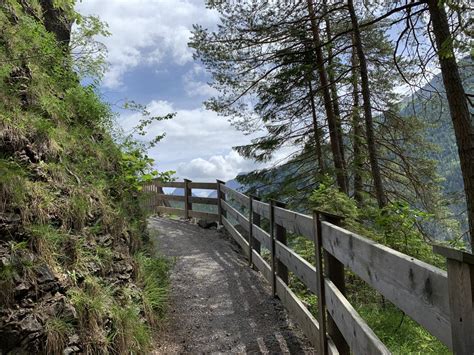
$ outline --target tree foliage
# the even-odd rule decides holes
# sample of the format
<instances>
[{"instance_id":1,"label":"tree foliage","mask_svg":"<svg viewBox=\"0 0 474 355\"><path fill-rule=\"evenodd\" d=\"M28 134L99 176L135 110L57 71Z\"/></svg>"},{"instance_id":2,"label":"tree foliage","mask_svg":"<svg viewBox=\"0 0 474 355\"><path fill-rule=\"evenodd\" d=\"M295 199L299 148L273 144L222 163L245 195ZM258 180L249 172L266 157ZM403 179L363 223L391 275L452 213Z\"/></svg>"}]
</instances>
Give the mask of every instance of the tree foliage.
<instances>
[{"instance_id":1,"label":"tree foliage","mask_svg":"<svg viewBox=\"0 0 474 355\"><path fill-rule=\"evenodd\" d=\"M350 197L356 197L359 208L372 209L374 198L382 211L385 206L401 203L434 217L430 223L418 223L412 227L429 240L460 237L449 209L448 195L443 193L435 161L430 158L435 145L427 139L427 130L430 125L419 112L407 114L406 103L398 92L401 85L421 85L422 79L429 80L428 61L433 59L436 49L428 41L435 30L427 17L428 4L399 1L389 4L363 5L360 1L336 3L310 0L272 6L265 2L209 2L208 6L220 14L221 23L215 32L196 25L189 45L195 49L195 58L201 61L213 77L211 84L219 93L206 102L207 107L228 118L238 128L246 132L262 132L248 145L233 147L243 156L262 162L271 162L274 154L290 146L293 153L273 169L267 169L239 178L255 190L271 184L297 206L305 205L313 189L324 183L326 175L333 176L335 185ZM453 27L452 38L458 41L466 35L466 5L453 6L449 3L446 7ZM465 53L465 48L456 46L458 53ZM346 174L350 187L345 187ZM284 177L275 179L276 173Z\"/></svg>"}]
</instances>

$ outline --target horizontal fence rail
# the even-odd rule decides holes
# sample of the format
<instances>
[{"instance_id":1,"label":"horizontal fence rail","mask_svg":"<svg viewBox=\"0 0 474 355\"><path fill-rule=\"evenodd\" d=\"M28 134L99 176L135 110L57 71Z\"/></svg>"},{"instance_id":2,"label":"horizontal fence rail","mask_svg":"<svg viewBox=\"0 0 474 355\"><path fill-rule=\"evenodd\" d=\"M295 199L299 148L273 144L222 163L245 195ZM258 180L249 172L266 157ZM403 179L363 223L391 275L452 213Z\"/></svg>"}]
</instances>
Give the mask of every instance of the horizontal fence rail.
<instances>
[{"instance_id":1,"label":"horizontal fence rail","mask_svg":"<svg viewBox=\"0 0 474 355\"><path fill-rule=\"evenodd\" d=\"M149 211L162 214L181 216L185 218L196 218L214 222L219 220L219 214L206 211L198 210L199 206L218 206L218 198L194 196L192 190L213 190L217 191L218 183L194 182L187 180L183 182L162 182L158 180L153 180L144 186L145 199L144 206ZM182 189L183 193L179 195L175 194L165 194L162 188L169 188ZM180 207L174 203L182 204L184 207Z\"/></svg>"},{"instance_id":2,"label":"horizontal fence rail","mask_svg":"<svg viewBox=\"0 0 474 355\"><path fill-rule=\"evenodd\" d=\"M434 251L446 257L448 268L447 272L344 229L340 227L338 217L318 211L310 216L286 209L283 204L274 201L267 203L232 189L219 180L215 183L197 183L186 180L182 182L153 182L143 189L151 196L144 205L156 212L219 221L239 245L253 267L259 270L272 287L273 291L321 354L386 354L391 353L349 302L345 295L344 270L350 270L457 354L474 354L474 255L440 246L434 246ZM318 298L318 320L288 286L289 271L309 289ZM313 242L317 264L312 264L299 255L286 244L286 232L304 237ZM192 189L217 190L217 198L196 197L192 195ZM193 203L217 206L218 214L193 210ZM184 188L184 196L166 195L161 188ZM161 201L177 201L185 204L183 209L157 204ZM269 251L269 258L264 258L261 253L261 246ZM262 226L262 221L270 228L268 233Z\"/></svg>"}]
</instances>

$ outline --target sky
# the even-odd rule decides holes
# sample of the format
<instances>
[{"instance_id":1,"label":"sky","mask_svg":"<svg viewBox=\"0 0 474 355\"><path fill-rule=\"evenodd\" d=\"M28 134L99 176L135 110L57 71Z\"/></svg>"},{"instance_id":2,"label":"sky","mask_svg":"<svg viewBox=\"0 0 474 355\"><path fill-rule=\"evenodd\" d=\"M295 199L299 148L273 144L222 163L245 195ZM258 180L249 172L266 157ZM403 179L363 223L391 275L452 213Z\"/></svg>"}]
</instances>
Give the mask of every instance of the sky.
<instances>
[{"instance_id":1,"label":"sky","mask_svg":"<svg viewBox=\"0 0 474 355\"><path fill-rule=\"evenodd\" d=\"M252 137L239 132L228 123L227 119L203 108L203 101L216 93L208 84L210 78L201 64L192 59L192 50L187 45L191 33L192 25L198 23L206 28L214 29L219 20L217 13L206 8L203 0L83 0L77 3L77 10L84 15L96 15L108 24L111 36L99 40L107 46L109 66L100 88L103 98L117 107L126 100L132 100L145 105L152 115L162 115L176 111L176 117L172 120L153 123L149 128L146 139L165 132L166 136L157 146L149 151L149 155L155 160L156 169L160 171L175 170L179 179L186 178L196 181L230 180L239 173L251 171L258 167L251 161L244 159L232 150L233 146L249 143ZM131 112L121 112L117 122L127 131L137 124L140 116Z\"/></svg>"}]
</instances>

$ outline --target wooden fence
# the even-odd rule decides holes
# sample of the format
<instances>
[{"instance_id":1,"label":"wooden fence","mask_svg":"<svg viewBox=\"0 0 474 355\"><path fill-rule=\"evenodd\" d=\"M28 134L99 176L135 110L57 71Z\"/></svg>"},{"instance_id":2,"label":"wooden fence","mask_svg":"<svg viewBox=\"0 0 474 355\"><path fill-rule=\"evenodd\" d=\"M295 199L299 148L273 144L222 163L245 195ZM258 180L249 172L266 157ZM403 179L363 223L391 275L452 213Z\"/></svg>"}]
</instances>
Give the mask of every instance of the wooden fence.
<instances>
[{"instance_id":1,"label":"wooden fence","mask_svg":"<svg viewBox=\"0 0 474 355\"><path fill-rule=\"evenodd\" d=\"M162 187L176 187L185 189L185 196L155 196L157 200L163 199L185 201L185 210L180 210L156 205L156 212L176 214L184 216L218 220L242 248L252 266L258 269L271 285L274 296L278 297L311 341L321 354L349 353L362 354L386 354L391 353L357 312L345 296L345 270L349 269L457 354L474 354L474 255L436 245L433 250L447 258L447 272L339 227L340 217L316 211L310 216L285 209L283 204L276 201L265 203L254 197L245 195L226 186L223 182L211 183L194 183L186 179L184 182L154 183ZM293 273L308 289L318 297L318 320L314 317L288 286L288 272ZM313 242L316 258L316 266L311 264L286 245L286 232L302 236ZM192 210L192 202L208 203L218 206L218 214L198 213ZM217 199L192 197L192 188L217 190ZM270 262L266 262L260 253L262 246L270 251ZM269 233L262 228L262 220L267 220ZM240 209L233 207L239 205Z\"/></svg>"},{"instance_id":2,"label":"wooden fence","mask_svg":"<svg viewBox=\"0 0 474 355\"><path fill-rule=\"evenodd\" d=\"M205 219L211 221L219 221L219 215L214 213L193 210L193 204L211 205L218 206L218 198L198 197L193 195L192 189L209 190L213 190L217 191L218 183L207 183L193 182L189 180L184 180L184 182L162 182L155 180L145 186L143 190L145 193L145 199L144 204L145 208L154 212L158 213L182 216L187 219L190 218L196 218ZM163 188L168 188L183 189L183 195L167 194L163 193ZM185 208L180 208L172 207L170 203L173 201L182 202Z\"/></svg>"}]
</instances>

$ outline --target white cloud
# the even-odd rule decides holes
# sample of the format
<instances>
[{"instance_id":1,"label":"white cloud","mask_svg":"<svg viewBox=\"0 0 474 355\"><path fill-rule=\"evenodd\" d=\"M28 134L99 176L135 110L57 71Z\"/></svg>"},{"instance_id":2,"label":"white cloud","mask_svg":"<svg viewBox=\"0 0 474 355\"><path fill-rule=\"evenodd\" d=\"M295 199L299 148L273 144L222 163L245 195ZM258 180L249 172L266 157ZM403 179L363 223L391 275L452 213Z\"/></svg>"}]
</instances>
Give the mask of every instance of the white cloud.
<instances>
[{"instance_id":1,"label":"white cloud","mask_svg":"<svg viewBox=\"0 0 474 355\"><path fill-rule=\"evenodd\" d=\"M204 0L85 0L77 4L79 12L86 15L99 15L101 19L108 23L112 36L101 40L108 47L110 67L104 79L103 86L114 89L120 88L127 93L127 88L124 76L135 69L145 67L152 73L166 73L173 70L172 64L185 66L181 72L187 72L170 84L174 90L179 86L180 96L190 98L196 102L196 108L188 109L177 108L171 101L153 100L146 106L152 115L164 115L171 112L177 112L177 117L168 121L155 122L148 129L148 133L144 138L150 140L155 136L165 132L166 136L156 147L150 150L149 155L155 159L157 170L176 170L179 178L189 178L196 181L220 179L227 180L234 178L238 173L250 171L258 167L254 162L244 159L231 149L234 146L248 144L252 137L258 136L261 131L249 136L238 131L230 125L227 119L201 107L201 99L217 94L206 82L208 77L201 65L192 62L192 51L187 45L193 23L198 23L208 28L213 28L218 21L217 13L205 8ZM120 124L126 131L137 125L141 117L137 114L121 115ZM140 96L141 92L131 93L133 97ZM152 75L142 80L155 80Z\"/></svg>"},{"instance_id":2,"label":"white cloud","mask_svg":"<svg viewBox=\"0 0 474 355\"><path fill-rule=\"evenodd\" d=\"M231 151L225 155L215 155L206 160L207 159L197 158L192 160L188 163L182 163L178 165L177 174L183 177L192 177L196 180L207 181L212 181L216 179L227 181L234 178L241 172L248 172L256 169L261 166L250 160L242 158L236 151Z\"/></svg>"},{"instance_id":3,"label":"white cloud","mask_svg":"<svg viewBox=\"0 0 474 355\"><path fill-rule=\"evenodd\" d=\"M183 85L186 92L189 97L208 97L213 96L217 94L217 90L211 87L208 83L204 81L206 74L205 69L201 65L195 64L188 72L182 76Z\"/></svg>"},{"instance_id":4,"label":"white cloud","mask_svg":"<svg viewBox=\"0 0 474 355\"><path fill-rule=\"evenodd\" d=\"M111 36L102 40L109 50L110 69L104 79L104 85L110 88L117 88L123 85L122 79L125 73L141 64L155 64L171 60L174 64L183 65L192 61L192 51L186 46L189 40L192 24L198 22L204 26L211 27L216 23L218 18L216 12L206 9L202 0L89 0L78 3L77 7L79 12L86 15L99 15L101 19L109 24Z\"/></svg>"},{"instance_id":5,"label":"white cloud","mask_svg":"<svg viewBox=\"0 0 474 355\"><path fill-rule=\"evenodd\" d=\"M186 177L195 180L213 180L217 178L224 180L232 179L240 172L250 171L257 166L251 161L244 159L230 149L237 145L248 144L251 138L233 128L225 118L203 108L189 109L177 109L168 101L152 101L146 106L152 115L164 115L171 112L177 112L177 116L173 120L155 122L148 129L148 133L144 138L150 140L155 136L165 132L166 136L156 147L150 150L150 156L155 159L158 170L175 170L180 178ZM138 123L141 115L135 114L122 117L121 124L125 130L129 130Z\"/></svg>"},{"instance_id":6,"label":"white cloud","mask_svg":"<svg viewBox=\"0 0 474 355\"><path fill-rule=\"evenodd\" d=\"M187 46L193 23L198 23L208 28L213 28L218 21L217 13L206 8L203 0L85 0L77 4L79 12L86 15L97 15L110 26L111 37L100 39L108 48L110 67L104 79L103 85L108 88L115 89L119 88L128 93L125 75L135 69L144 67L152 73L163 73L173 70L171 64L184 66L185 74L170 83L174 88L179 86L182 98L186 96L196 101L196 108L188 109L179 109L171 101L153 100L146 106L152 115L164 115L171 112L177 112L177 117L172 120L152 123L145 138L150 140L155 136L166 132L166 137L148 153L156 162L156 168L161 171L168 170L176 170L180 179L185 177L195 180L233 179L239 172L249 171L257 167L253 162L242 158L230 148L237 145L248 144L251 138L233 128L226 119L201 107L201 100L217 93L207 83L208 76L202 66L192 62L192 50ZM121 116L120 123L126 131L137 125L141 117L136 113ZM131 95L139 97L140 91Z\"/></svg>"}]
</instances>

